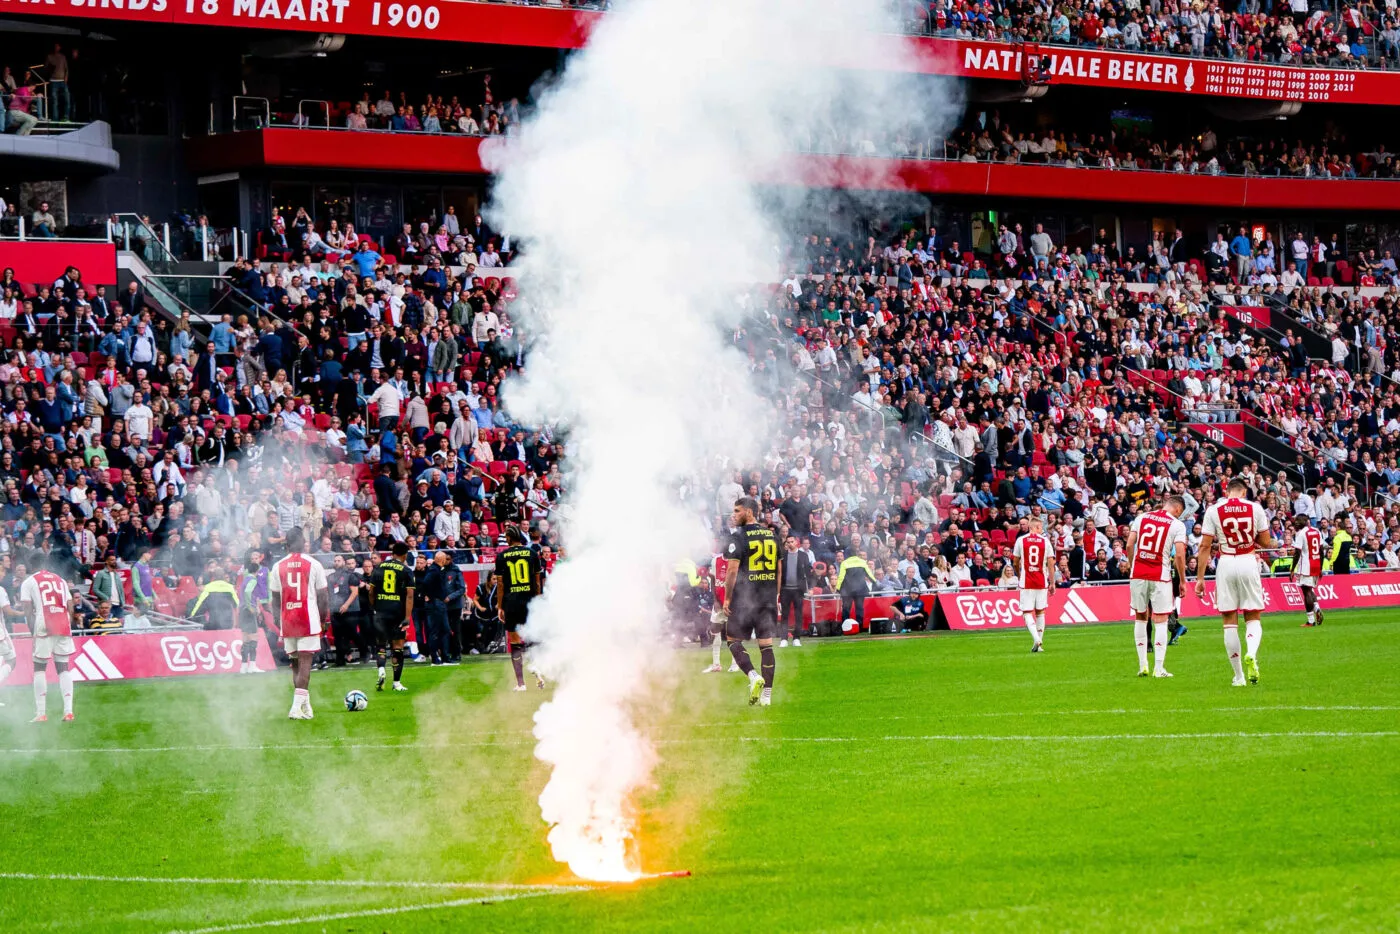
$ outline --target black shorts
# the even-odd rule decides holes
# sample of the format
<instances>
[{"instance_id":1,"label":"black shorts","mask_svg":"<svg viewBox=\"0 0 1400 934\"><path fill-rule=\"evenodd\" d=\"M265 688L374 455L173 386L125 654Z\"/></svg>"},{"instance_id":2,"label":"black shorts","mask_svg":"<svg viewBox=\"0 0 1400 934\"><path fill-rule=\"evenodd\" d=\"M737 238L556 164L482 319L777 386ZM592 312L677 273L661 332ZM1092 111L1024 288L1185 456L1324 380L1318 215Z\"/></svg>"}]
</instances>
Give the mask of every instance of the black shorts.
<instances>
[{"instance_id":1,"label":"black shorts","mask_svg":"<svg viewBox=\"0 0 1400 934\"><path fill-rule=\"evenodd\" d=\"M731 640L744 640L755 636L759 639L776 639L778 631L777 606L773 603L758 607L732 608L726 630L726 637Z\"/></svg>"},{"instance_id":2,"label":"black shorts","mask_svg":"<svg viewBox=\"0 0 1400 934\"><path fill-rule=\"evenodd\" d=\"M529 603L513 604L505 601L502 606L504 627L507 632L514 632L528 620Z\"/></svg>"},{"instance_id":3,"label":"black shorts","mask_svg":"<svg viewBox=\"0 0 1400 934\"><path fill-rule=\"evenodd\" d=\"M387 613L377 612L372 615L371 630L375 643L379 645L388 646L394 641L400 641L406 638L405 627L406 621L401 613Z\"/></svg>"}]
</instances>

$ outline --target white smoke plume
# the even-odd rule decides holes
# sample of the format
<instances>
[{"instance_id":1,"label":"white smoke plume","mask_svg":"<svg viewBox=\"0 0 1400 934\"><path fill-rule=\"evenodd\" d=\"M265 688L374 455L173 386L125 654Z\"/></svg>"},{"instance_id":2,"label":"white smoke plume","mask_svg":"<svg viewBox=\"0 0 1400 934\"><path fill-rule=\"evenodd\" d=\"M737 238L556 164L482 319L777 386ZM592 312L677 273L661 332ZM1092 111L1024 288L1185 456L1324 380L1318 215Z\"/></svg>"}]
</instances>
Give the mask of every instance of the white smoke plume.
<instances>
[{"instance_id":1,"label":"white smoke plume","mask_svg":"<svg viewBox=\"0 0 1400 934\"><path fill-rule=\"evenodd\" d=\"M707 4L630 0L616 4L509 145L487 152L498 177L490 215L498 227L525 238L528 248L519 273L526 334L536 338L525 377L507 388L508 410L527 424L557 424L568 431L570 450L564 560L533 607L528 632L541 668L557 682L556 695L536 713L537 756L554 769L540 802L554 856L584 878L618 881L638 876L631 797L648 783L657 755L635 719L635 705L656 679L668 570L679 557L706 553L712 534L676 494L677 483L716 458L742 464L766 443L764 403L752 392L744 358L726 344L726 329L739 319L738 295L756 283L777 283L782 236L783 165L792 149L857 125L892 137L894 124L945 128L959 108L898 73L898 43L885 43L868 73L822 68L822 62L851 59L853 37L897 31L874 0L716 0Z\"/></svg>"}]
</instances>

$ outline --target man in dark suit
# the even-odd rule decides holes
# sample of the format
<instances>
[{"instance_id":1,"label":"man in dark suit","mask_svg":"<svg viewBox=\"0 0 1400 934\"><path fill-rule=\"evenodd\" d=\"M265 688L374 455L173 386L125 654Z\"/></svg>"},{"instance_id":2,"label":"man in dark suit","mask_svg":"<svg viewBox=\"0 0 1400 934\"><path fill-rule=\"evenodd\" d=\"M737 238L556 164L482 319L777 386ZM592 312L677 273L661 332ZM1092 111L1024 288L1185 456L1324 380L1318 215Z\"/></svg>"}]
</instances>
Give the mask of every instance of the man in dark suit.
<instances>
[{"instance_id":1,"label":"man in dark suit","mask_svg":"<svg viewBox=\"0 0 1400 934\"><path fill-rule=\"evenodd\" d=\"M105 286L99 285L89 303L93 317L99 322L105 322L111 313L111 306L107 297Z\"/></svg>"},{"instance_id":2,"label":"man in dark suit","mask_svg":"<svg viewBox=\"0 0 1400 934\"><path fill-rule=\"evenodd\" d=\"M780 571L779 617L778 624L780 629L786 624L788 638L781 641L780 646L786 646L789 639L794 646L799 646L803 620L803 607L806 594L812 583L813 573L811 560L807 552L799 547L799 542L795 535L790 535L786 538L784 555Z\"/></svg>"},{"instance_id":3,"label":"man in dark suit","mask_svg":"<svg viewBox=\"0 0 1400 934\"><path fill-rule=\"evenodd\" d=\"M217 382L218 369L217 356L214 343L210 341L205 344L203 351L196 358L192 366L194 391L196 395L206 389L213 390Z\"/></svg>"},{"instance_id":4,"label":"man in dark suit","mask_svg":"<svg viewBox=\"0 0 1400 934\"><path fill-rule=\"evenodd\" d=\"M134 281L129 284L127 291L119 298L118 303L123 313L134 319L138 318L140 313L145 308L145 298L139 282Z\"/></svg>"}]
</instances>

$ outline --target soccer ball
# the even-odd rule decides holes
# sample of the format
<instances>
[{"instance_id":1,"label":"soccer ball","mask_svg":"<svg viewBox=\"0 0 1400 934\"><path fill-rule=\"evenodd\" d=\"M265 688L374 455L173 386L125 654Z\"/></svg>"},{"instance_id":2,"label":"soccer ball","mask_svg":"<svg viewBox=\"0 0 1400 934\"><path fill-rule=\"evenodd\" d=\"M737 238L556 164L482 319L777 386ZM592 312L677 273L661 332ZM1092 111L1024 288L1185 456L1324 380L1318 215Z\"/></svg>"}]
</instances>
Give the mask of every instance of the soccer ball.
<instances>
[{"instance_id":1,"label":"soccer ball","mask_svg":"<svg viewBox=\"0 0 1400 934\"><path fill-rule=\"evenodd\" d=\"M858 634L861 628L859 623L854 618L848 618L842 622L842 632L847 635Z\"/></svg>"},{"instance_id":2,"label":"soccer ball","mask_svg":"<svg viewBox=\"0 0 1400 934\"><path fill-rule=\"evenodd\" d=\"M344 701L347 711L352 712L362 711L366 709L368 705L368 700L366 695L361 691L357 689L348 692L345 697Z\"/></svg>"}]
</instances>

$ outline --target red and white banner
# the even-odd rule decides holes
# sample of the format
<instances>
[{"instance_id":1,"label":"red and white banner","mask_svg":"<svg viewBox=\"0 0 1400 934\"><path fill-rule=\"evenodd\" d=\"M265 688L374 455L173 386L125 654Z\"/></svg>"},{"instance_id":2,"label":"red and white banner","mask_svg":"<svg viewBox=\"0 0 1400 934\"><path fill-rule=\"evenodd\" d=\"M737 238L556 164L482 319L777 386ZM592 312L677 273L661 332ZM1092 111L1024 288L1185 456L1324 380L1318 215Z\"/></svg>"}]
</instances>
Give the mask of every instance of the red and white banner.
<instances>
[{"instance_id":1,"label":"red and white banner","mask_svg":"<svg viewBox=\"0 0 1400 934\"><path fill-rule=\"evenodd\" d=\"M1187 425L1190 429L1202 435L1212 442L1227 448L1241 448L1245 447L1244 426L1240 423L1193 423Z\"/></svg>"},{"instance_id":2,"label":"red and white banner","mask_svg":"<svg viewBox=\"0 0 1400 934\"><path fill-rule=\"evenodd\" d=\"M70 657L70 669L74 671L76 680L90 681L214 674L236 671L241 663L242 633L236 630L112 634L75 638L75 654ZM32 639L15 638L16 666L7 684L27 684L33 682ZM257 657L258 665L268 671L274 667L274 660L265 640L259 634ZM48 666L49 681L57 680L53 665Z\"/></svg>"},{"instance_id":3,"label":"red and white banner","mask_svg":"<svg viewBox=\"0 0 1400 934\"><path fill-rule=\"evenodd\" d=\"M1271 310L1266 307L1241 305L1223 304L1225 313L1247 327L1254 328L1270 328L1272 317Z\"/></svg>"},{"instance_id":4,"label":"red and white banner","mask_svg":"<svg viewBox=\"0 0 1400 934\"><path fill-rule=\"evenodd\" d=\"M976 590L937 595L937 603L950 629L973 630L1021 627L1024 623L1016 590ZM1046 613L1047 624L1062 625L1079 623L1125 621L1132 618L1129 602L1129 584L1060 588L1051 596ZM1358 609L1400 606L1400 572L1376 572L1363 574L1324 576L1315 589L1319 604L1325 609ZM1265 612L1290 612L1304 609L1301 589L1287 578L1264 578ZM1180 615L1186 619L1218 616L1213 599L1215 590L1214 581L1207 580L1205 599L1195 597L1194 584L1188 585L1182 599Z\"/></svg>"},{"instance_id":5,"label":"red and white banner","mask_svg":"<svg viewBox=\"0 0 1400 934\"><path fill-rule=\"evenodd\" d=\"M1393 103L1400 75L1392 72L1310 68L1158 55L1146 55L1097 49L1039 45L1036 54L1051 61L1046 73L1049 83L1300 102ZM955 44L957 52L951 73L963 76L1020 80L1023 73L1022 47L994 42L927 39L921 42Z\"/></svg>"}]
</instances>

